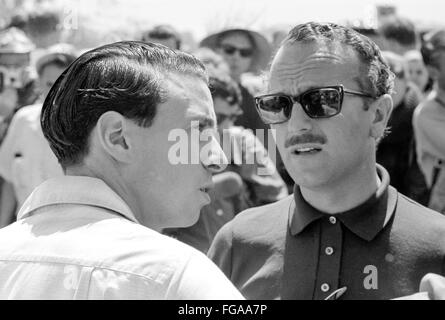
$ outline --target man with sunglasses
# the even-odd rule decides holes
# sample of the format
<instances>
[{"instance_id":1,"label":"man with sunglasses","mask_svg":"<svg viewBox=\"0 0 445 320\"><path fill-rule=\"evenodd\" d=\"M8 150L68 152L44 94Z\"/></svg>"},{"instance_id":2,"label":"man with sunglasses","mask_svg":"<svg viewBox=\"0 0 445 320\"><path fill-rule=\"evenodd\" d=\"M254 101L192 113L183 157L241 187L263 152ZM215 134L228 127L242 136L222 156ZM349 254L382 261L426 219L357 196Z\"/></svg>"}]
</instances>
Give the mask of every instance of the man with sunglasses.
<instances>
[{"instance_id":1,"label":"man with sunglasses","mask_svg":"<svg viewBox=\"0 0 445 320\"><path fill-rule=\"evenodd\" d=\"M293 28L276 54L271 67L267 94L256 98L256 104L263 121L276 131L276 142L287 169L295 182L294 194L273 204L245 211L223 227L217 235L209 251L209 255L248 299L389 299L416 293L423 276L430 272L443 274L445 250L445 218L439 214L423 207L400 194L390 184L388 172L375 161L376 146L384 134L392 106L393 75L378 48L372 41L351 29L330 23L322 24L311 22Z\"/></svg>"},{"instance_id":2,"label":"man with sunglasses","mask_svg":"<svg viewBox=\"0 0 445 320\"><path fill-rule=\"evenodd\" d=\"M210 35L201 41L200 46L210 48L222 56L229 67L230 75L238 84L240 88L242 97L242 102L240 106L244 113L236 120L235 124L251 130L255 133L257 129L267 130L268 126L264 124L255 109L254 99L251 92L243 85L242 76L247 73L256 74L266 67L271 55L271 46L265 37L258 33L247 29L229 29ZM267 147L267 139L263 139L263 137L259 137L262 141Z\"/></svg>"}]
</instances>

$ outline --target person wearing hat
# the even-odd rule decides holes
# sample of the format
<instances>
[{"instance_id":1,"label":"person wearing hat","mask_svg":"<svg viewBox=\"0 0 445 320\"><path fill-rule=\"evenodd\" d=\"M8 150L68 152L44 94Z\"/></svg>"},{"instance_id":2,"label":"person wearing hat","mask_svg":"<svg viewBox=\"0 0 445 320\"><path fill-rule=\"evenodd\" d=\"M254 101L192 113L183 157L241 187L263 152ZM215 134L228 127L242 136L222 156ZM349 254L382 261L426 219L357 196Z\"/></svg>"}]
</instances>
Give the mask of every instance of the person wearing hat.
<instances>
[{"instance_id":1,"label":"person wearing hat","mask_svg":"<svg viewBox=\"0 0 445 320\"><path fill-rule=\"evenodd\" d=\"M34 102L36 97L33 93L33 84L32 73L30 67L30 56L35 47L31 41L22 30L14 27L0 31L0 115L3 119L10 115L18 106L22 106Z\"/></svg>"},{"instance_id":2,"label":"person wearing hat","mask_svg":"<svg viewBox=\"0 0 445 320\"><path fill-rule=\"evenodd\" d=\"M77 55L73 47L67 44L57 44L50 47L39 59L36 64L36 68L39 77L38 82L40 97L35 104L23 107L15 113L2 144L0 148L0 175L7 181L13 185L16 201L18 210L36 186L49 178L60 176L63 172L55 156L49 147L48 143L44 138L40 124L40 115L43 102L50 89L60 75L75 59ZM14 211L2 212L2 227L15 219Z\"/></svg>"},{"instance_id":3,"label":"person wearing hat","mask_svg":"<svg viewBox=\"0 0 445 320\"><path fill-rule=\"evenodd\" d=\"M35 91L36 83L33 78L33 74L30 67L31 53L34 50L35 46L22 30L14 27L10 27L0 31L0 145L5 136L12 118L16 110L25 105L33 103L37 98ZM16 202L14 198L14 193L12 185L0 178L0 227L8 223L15 210Z\"/></svg>"},{"instance_id":4,"label":"person wearing hat","mask_svg":"<svg viewBox=\"0 0 445 320\"><path fill-rule=\"evenodd\" d=\"M263 129L265 133L270 128L262 122L255 108L253 95L242 82L242 75L248 73L256 74L265 69L271 56L271 47L267 39L259 33L245 29L228 29L223 31L213 34L203 39L200 44L201 47L207 47L212 49L221 55L225 60L229 66L231 76L240 86L242 97L242 101L241 107L243 114L236 120L235 125L250 129L255 133L257 129ZM266 147L267 145L267 137L263 136L257 136Z\"/></svg>"}]
</instances>

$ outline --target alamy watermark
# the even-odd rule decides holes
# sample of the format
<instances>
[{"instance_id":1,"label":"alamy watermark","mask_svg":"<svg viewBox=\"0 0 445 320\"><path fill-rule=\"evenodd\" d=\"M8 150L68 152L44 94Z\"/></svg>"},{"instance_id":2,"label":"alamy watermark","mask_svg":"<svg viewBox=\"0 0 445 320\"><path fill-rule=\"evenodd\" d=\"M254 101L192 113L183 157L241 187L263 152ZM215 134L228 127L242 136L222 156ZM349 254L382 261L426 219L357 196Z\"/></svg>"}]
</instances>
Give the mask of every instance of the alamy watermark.
<instances>
[{"instance_id":1,"label":"alamy watermark","mask_svg":"<svg viewBox=\"0 0 445 320\"><path fill-rule=\"evenodd\" d=\"M276 148L275 139L276 135L275 130L269 129L270 130L259 129L255 131L255 134L250 130L237 127L226 129L219 133L214 129L199 130L199 121L191 121L191 130L187 130L179 128L170 131L167 140L174 143L168 151L168 159L170 163L174 165L185 164L196 164L205 163L218 165L224 168L229 164L233 164L239 166L250 165L254 165L258 168L256 174L261 176L274 174L276 169ZM264 145L265 141L267 141L267 150Z\"/></svg>"}]
</instances>

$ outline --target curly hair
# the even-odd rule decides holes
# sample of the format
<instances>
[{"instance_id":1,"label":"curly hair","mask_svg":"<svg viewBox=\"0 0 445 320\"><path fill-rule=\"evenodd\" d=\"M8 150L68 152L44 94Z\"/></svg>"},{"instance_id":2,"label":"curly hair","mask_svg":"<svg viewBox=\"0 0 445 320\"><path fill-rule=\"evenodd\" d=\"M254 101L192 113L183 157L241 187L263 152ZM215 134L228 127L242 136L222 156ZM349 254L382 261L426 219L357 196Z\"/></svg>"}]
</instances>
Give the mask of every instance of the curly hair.
<instances>
[{"instance_id":1,"label":"curly hair","mask_svg":"<svg viewBox=\"0 0 445 320\"><path fill-rule=\"evenodd\" d=\"M291 30L283 42L283 46L287 43L306 42L306 43L321 40L334 42L344 44L352 47L358 55L363 65L366 75L359 79L359 86L364 90L375 96L380 96L386 94L391 93L393 89L394 75L391 71L389 65L385 62L377 45L367 37L350 28L332 23L324 23L311 22L298 25Z\"/></svg>"}]
</instances>

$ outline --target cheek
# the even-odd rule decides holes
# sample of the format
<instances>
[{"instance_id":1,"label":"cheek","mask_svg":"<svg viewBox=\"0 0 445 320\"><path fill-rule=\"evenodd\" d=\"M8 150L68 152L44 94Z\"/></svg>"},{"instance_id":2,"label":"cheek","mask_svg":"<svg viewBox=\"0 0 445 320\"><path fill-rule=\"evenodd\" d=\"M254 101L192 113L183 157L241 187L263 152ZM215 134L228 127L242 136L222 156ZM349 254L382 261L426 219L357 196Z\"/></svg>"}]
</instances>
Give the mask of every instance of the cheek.
<instances>
[{"instance_id":1,"label":"cheek","mask_svg":"<svg viewBox=\"0 0 445 320\"><path fill-rule=\"evenodd\" d=\"M349 153L355 153L363 147L370 136L370 129L369 124L364 121L366 119L357 119L359 118L349 119L344 118L335 124L334 123L324 130L323 130L326 135L328 140L328 144L334 152Z\"/></svg>"},{"instance_id":2,"label":"cheek","mask_svg":"<svg viewBox=\"0 0 445 320\"><path fill-rule=\"evenodd\" d=\"M245 69L246 67L246 69L250 67L251 63L252 60L250 59L243 59L242 65L243 65Z\"/></svg>"},{"instance_id":3,"label":"cheek","mask_svg":"<svg viewBox=\"0 0 445 320\"><path fill-rule=\"evenodd\" d=\"M275 133L275 142L277 146L280 151L283 149L284 149L284 145L287 134L287 126L284 124L280 125L272 125L270 126L271 128Z\"/></svg>"}]
</instances>

